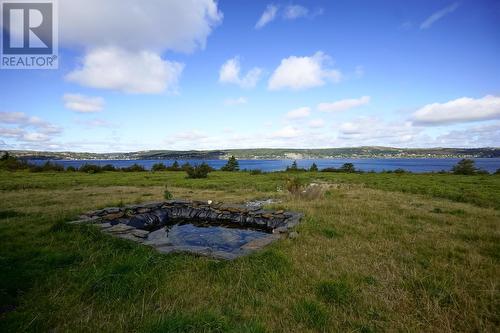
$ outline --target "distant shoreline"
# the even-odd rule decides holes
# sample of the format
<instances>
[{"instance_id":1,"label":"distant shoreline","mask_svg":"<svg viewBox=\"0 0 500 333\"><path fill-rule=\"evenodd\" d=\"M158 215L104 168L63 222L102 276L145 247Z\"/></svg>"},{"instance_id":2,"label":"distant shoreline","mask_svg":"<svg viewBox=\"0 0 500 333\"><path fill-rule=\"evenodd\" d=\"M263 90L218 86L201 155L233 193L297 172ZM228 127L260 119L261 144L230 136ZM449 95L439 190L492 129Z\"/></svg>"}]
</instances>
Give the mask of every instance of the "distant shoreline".
<instances>
[{"instance_id":1,"label":"distant shoreline","mask_svg":"<svg viewBox=\"0 0 500 333\"><path fill-rule=\"evenodd\" d=\"M313 159L364 158L488 158L500 158L500 148L487 147L483 148L404 148L382 147L351 147L346 148L302 149L273 149L269 148L245 149L206 150L202 151L196 150L177 151L169 150L156 150L118 153L59 152L18 150L9 150L10 154L23 159L64 160L181 160L224 160L234 155L237 159L258 160L279 160L286 159L290 160Z\"/></svg>"}]
</instances>

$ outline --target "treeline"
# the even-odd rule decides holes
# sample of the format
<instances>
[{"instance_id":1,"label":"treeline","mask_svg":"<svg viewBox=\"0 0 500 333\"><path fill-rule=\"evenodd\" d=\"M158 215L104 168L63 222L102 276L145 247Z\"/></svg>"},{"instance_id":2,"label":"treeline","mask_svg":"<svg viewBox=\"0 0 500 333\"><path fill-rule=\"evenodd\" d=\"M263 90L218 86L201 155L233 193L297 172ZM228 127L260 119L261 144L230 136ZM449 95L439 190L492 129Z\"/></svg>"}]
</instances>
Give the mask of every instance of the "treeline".
<instances>
[{"instance_id":1,"label":"treeline","mask_svg":"<svg viewBox=\"0 0 500 333\"><path fill-rule=\"evenodd\" d=\"M7 153L0 158L0 169L12 171L21 170L27 170L31 172L64 172L62 171L74 172L97 173L107 171L117 171L132 172L147 171L143 166L136 164L126 167L118 168L110 164L104 165L103 166L91 164L85 164L79 167L69 166L65 168L62 165L48 161L42 164L36 164L25 161L12 156Z\"/></svg>"},{"instance_id":2,"label":"treeline","mask_svg":"<svg viewBox=\"0 0 500 333\"><path fill-rule=\"evenodd\" d=\"M0 159L0 170L7 170L11 171L22 170L28 170L32 172L58 172L67 171L72 172L97 173L109 171L134 172L143 172L147 171L143 166L136 163L130 166L118 168L111 164L107 164L102 166L93 164L85 164L79 167L69 166L65 168L62 165L48 161L43 164L34 164L15 157L6 152ZM151 168L151 172L173 171L186 172L188 178L206 178L210 172L216 171L205 162L194 166L187 162L181 165L176 160L172 165L168 166L163 163L155 163ZM314 163L308 168L299 168L295 160L291 165L286 168L286 172L320 172L343 173L365 173L365 171L359 170L351 163L345 163L339 168L330 167L321 169ZM470 159L462 159L452 168L451 173L462 175L469 175L488 174L487 170L482 170L476 167L474 161ZM232 172L240 172L239 161L232 155L223 167L219 171ZM380 173L390 173L403 174L412 172L399 168L399 169L383 171ZM240 171L248 172L253 175L258 175L264 173L261 169L249 170L245 169ZM450 173L450 171L443 170L438 173ZM494 174L500 174L499 168ZM370 171L367 173L373 173L376 171Z\"/></svg>"}]
</instances>

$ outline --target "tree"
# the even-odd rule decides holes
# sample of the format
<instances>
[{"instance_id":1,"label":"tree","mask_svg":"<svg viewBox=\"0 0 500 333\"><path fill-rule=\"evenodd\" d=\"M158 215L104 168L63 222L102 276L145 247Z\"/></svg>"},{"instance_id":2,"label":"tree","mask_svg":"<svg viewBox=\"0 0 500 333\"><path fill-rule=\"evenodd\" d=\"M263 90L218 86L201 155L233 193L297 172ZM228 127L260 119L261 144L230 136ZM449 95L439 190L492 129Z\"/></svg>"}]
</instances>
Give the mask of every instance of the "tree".
<instances>
[{"instance_id":1,"label":"tree","mask_svg":"<svg viewBox=\"0 0 500 333\"><path fill-rule=\"evenodd\" d=\"M175 160L171 167L173 171L174 169L175 171L180 169L180 168L179 164L177 160Z\"/></svg>"},{"instance_id":2,"label":"tree","mask_svg":"<svg viewBox=\"0 0 500 333\"><path fill-rule=\"evenodd\" d=\"M356 171L354 165L351 163L344 163L340 169L341 172L352 173L354 173Z\"/></svg>"},{"instance_id":3,"label":"tree","mask_svg":"<svg viewBox=\"0 0 500 333\"><path fill-rule=\"evenodd\" d=\"M191 167L192 169L192 167L189 162L184 163L181 167L181 168L184 172L185 171L189 170Z\"/></svg>"},{"instance_id":4,"label":"tree","mask_svg":"<svg viewBox=\"0 0 500 333\"><path fill-rule=\"evenodd\" d=\"M318 168L316 164L314 163L313 163L310 168L309 171L313 172L317 172L318 170Z\"/></svg>"},{"instance_id":5,"label":"tree","mask_svg":"<svg viewBox=\"0 0 500 333\"><path fill-rule=\"evenodd\" d=\"M231 172L235 171L239 171L239 163L237 159L233 156L231 156L228 160L228 161L221 169L221 171L231 171Z\"/></svg>"},{"instance_id":6,"label":"tree","mask_svg":"<svg viewBox=\"0 0 500 333\"><path fill-rule=\"evenodd\" d=\"M294 161L291 166L288 166L286 170L287 171L298 171L298 166L296 161Z\"/></svg>"},{"instance_id":7,"label":"tree","mask_svg":"<svg viewBox=\"0 0 500 333\"><path fill-rule=\"evenodd\" d=\"M457 163L452 169L453 174L467 175L471 175L475 174L479 170L475 167L475 163L473 160L469 159L463 159Z\"/></svg>"},{"instance_id":8,"label":"tree","mask_svg":"<svg viewBox=\"0 0 500 333\"><path fill-rule=\"evenodd\" d=\"M187 174L187 178L197 179L200 178L207 178L209 172L213 171L213 169L209 165L204 162L202 164L194 166L195 167L189 166L186 170Z\"/></svg>"},{"instance_id":9,"label":"tree","mask_svg":"<svg viewBox=\"0 0 500 333\"><path fill-rule=\"evenodd\" d=\"M11 159L11 157L9 153L10 152L5 152L1 158L0 157L0 161L6 161L10 159Z\"/></svg>"},{"instance_id":10,"label":"tree","mask_svg":"<svg viewBox=\"0 0 500 333\"><path fill-rule=\"evenodd\" d=\"M154 172L159 171L163 171L167 170L167 168L164 163L156 163L152 166L151 170Z\"/></svg>"}]
</instances>

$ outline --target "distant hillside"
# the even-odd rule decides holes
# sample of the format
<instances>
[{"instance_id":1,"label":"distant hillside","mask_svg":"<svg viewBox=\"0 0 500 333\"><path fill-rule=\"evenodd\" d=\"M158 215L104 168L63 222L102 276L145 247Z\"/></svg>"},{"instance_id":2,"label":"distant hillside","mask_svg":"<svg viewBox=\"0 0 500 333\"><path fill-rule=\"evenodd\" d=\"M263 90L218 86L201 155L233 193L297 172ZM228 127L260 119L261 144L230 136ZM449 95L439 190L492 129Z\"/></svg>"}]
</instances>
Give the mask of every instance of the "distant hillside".
<instances>
[{"instance_id":1,"label":"distant hillside","mask_svg":"<svg viewBox=\"0 0 500 333\"><path fill-rule=\"evenodd\" d=\"M225 159L232 155L240 159L308 159L331 158L422 158L426 157L443 158L450 158L481 157L485 158L500 157L500 148L436 148L414 149L383 147L355 147L349 148L307 149L232 149L228 150L186 151L157 150L122 153L90 153L68 152L22 151L8 151L13 155L25 159L64 159L79 160L110 159L114 160L121 159L127 160L156 159L184 160L191 159Z\"/></svg>"}]
</instances>

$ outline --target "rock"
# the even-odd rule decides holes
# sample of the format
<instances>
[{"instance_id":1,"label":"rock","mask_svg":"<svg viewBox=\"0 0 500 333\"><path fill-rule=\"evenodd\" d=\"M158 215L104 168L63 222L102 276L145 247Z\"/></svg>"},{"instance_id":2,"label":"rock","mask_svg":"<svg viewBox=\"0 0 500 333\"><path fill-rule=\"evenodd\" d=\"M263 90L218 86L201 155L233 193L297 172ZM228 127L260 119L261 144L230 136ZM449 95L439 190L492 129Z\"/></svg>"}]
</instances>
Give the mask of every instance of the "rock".
<instances>
[{"instance_id":1,"label":"rock","mask_svg":"<svg viewBox=\"0 0 500 333\"><path fill-rule=\"evenodd\" d=\"M242 246L241 247L242 250L254 251L260 249L278 239L279 235L270 234L269 236L262 238L256 239Z\"/></svg>"},{"instance_id":2,"label":"rock","mask_svg":"<svg viewBox=\"0 0 500 333\"><path fill-rule=\"evenodd\" d=\"M125 233L133 229L134 229L134 227L124 224L117 224L107 229L104 230L107 232L109 232L114 234Z\"/></svg>"},{"instance_id":3,"label":"rock","mask_svg":"<svg viewBox=\"0 0 500 333\"><path fill-rule=\"evenodd\" d=\"M112 228L111 227L113 226L110 223L106 222L105 223L101 223L95 224L97 226L101 228L102 229Z\"/></svg>"},{"instance_id":4,"label":"rock","mask_svg":"<svg viewBox=\"0 0 500 333\"><path fill-rule=\"evenodd\" d=\"M291 231L293 232L290 232L288 236L290 239L294 239L298 238L299 234L295 231Z\"/></svg>"},{"instance_id":5,"label":"rock","mask_svg":"<svg viewBox=\"0 0 500 333\"><path fill-rule=\"evenodd\" d=\"M143 214L139 214L131 217L127 225L131 226L138 229L151 230L156 229L166 224L168 220L168 216L166 210L157 210L151 213Z\"/></svg>"},{"instance_id":6,"label":"rock","mask_svg":"<svg viewBox=\"0 0 500 333\"><path fill-rule=\"evenodd\" d=\"M121 210L121 208L117 207L109 207L111 208L106 208L102 210L107 214L115 214L120 212Z\"/></svg>"},{"instance_id":7,"label":"rock","mask_svg":"<svg viewBox=\"0 0 500 333\"><path fill-rule=\"evenodd\" d=\"M134 230L132 230L131 233L133 235L136 237L143 238L147 238L149 233L149 231L136 229Z\"/></svg>"},{"instance_id":8,"label":"rock","mask_svg":"<svg viewBox=\"0 0 500 333\"><path fill-rule=\"evenodd\" d=\"M119 212L115 213L111 213L104 216L104 219L107 220L113 220L118 219L124 216L124 213L122 212Z\"/></svg>"}]
</instances>

